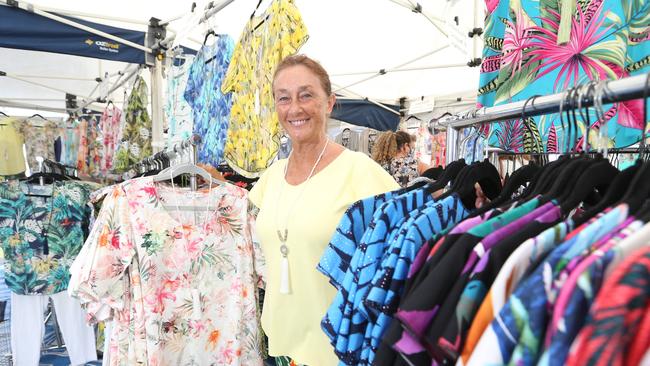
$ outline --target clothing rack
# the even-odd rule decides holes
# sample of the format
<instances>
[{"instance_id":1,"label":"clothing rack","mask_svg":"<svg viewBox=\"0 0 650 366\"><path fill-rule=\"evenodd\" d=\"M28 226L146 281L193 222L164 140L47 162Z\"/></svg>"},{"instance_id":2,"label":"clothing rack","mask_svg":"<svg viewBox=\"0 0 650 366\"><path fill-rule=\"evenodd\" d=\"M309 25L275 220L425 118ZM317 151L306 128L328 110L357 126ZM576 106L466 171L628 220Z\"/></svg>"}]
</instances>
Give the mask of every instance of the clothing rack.
<instances>
[{"instance_id":1,"label":"clothing rack","mask_svg":"<svg viewBox=\"0 0 650 366\"><path fill-rule=\"evenodd\" d=\"M138 173L144 173L150 170L150 167L163 160L168 162L180 155L187 153L191 164L196 164L198 160L196 147L201 143L201 137L197 134L192 134L189 138L161 151L143 159L139 162L133 165L129 170ZM190 176L190 185L192 190L196 190L198 186L196 175L192 174ZM131 178L130 176L124 180Z\"/></svg>"},{"instance_id":2,"label":"clothing rack","mask_svg":"<svg viewBox=\"0 0 650 366\"><path fill-rule=\"evenodd\" d=\"M562 105L570 92L583 88L588 84L583 84L574 88L566 90L560 93L542 96L526 101L514 102L492 107L485 107L471 111L461 116L450 116L443 119L439 122L455 129L473 126L479 124L497 122L524 117L529 117L560 112L560 110L571 109L571 105ZM605 81L602 103L606 104L642 98L646 81L650 73L646 73L616 80ZM593 94L589 92L582 96L581 107L592 107L594 102Z\"/></svg>"},{"instance_id":3,"label":"clothing rack","mask_svg":"<svg viewBox=\"0 0 650 366\"><path fill-rule=\"evenodd\" d=\"M555 113L574 109L579 106L584 108L593 106L595 101L594 92L598 85L602 85L602 97L599 102L606 104L619 102L642 98L650 95L650 91L644 91L650 76L650 72L620 79L604 81L597 83L582 84L559 93L532 97L528 99L492 107L485 107L473 110L461 115L453 115L440 119L438 123L452 128L447 128L447 146L457 146L459 130L463 128L485 124ZM458 150L454 148L447 151L447 164L457 159ZM568 96L576 93L581 97L576 103L567 103Z\"/></svg>"}]
</instances>

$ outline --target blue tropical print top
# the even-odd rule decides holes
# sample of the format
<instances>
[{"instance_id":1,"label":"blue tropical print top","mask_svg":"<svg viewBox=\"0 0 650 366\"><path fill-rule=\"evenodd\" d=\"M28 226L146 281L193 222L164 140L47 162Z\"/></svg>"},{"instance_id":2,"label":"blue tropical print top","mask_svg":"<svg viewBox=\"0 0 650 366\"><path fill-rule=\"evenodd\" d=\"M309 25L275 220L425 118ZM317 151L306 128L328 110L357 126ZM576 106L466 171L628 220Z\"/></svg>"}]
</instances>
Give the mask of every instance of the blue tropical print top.
<instances>
[{"instance_id":1,"label":"blue tropical print top","mask_svg":"<svg viewBox=\"0 0 650 366\"><path fill-rule=\"evenodd\" d=\"M185 100L191 106L194 123L193 133L200 135L202 140L198 150L198 161L216 167L222 160L229 124L232 101L232 93L222 93L221 86L231 61L234 50L234 41L229 35L219 35L217 41L212 45L203 45L190 69L184 96Z\"/></svg>"}]
</instances>

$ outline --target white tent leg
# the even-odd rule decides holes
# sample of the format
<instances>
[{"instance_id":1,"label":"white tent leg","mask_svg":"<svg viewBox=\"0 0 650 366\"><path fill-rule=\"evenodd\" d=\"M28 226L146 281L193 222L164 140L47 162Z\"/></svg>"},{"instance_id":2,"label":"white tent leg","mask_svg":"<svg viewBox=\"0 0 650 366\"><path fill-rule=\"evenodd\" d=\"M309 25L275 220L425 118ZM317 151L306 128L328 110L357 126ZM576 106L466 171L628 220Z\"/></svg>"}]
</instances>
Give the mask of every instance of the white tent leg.
<instances>
[{"instance_id":1,"label":"white tent leg","mask_svg":"<svg viewBox=\"0 0 650 366\"><path fill-rule=\"evenodd\" d=\"M163 112L164 104L162 90L163 86L162 67L162 63L157 57L154 66L150 69L151 73L151 97L152 119L152 147L154 153L160 151L164 147L165 143L163 140L163 122L165 117Z\"/></svg>"}]
</instances>

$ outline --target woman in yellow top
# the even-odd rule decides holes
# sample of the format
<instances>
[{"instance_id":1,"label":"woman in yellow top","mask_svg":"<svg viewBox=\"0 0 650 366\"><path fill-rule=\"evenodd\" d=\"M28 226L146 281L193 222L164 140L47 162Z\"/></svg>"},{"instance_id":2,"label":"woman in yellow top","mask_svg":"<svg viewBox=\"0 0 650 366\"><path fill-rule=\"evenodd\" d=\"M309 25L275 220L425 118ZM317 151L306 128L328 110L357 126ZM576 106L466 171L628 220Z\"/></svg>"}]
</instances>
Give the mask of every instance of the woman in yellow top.
<instances>
[{"instance_id":1,"label":"woman in yellow top","mask_svg":"<svg viewBox=\"0 0 650 366\"><path fill-rule=\"evenodd\" d=\"M338 364L338 360L328 339L321 329L320 322L336 293L325 277L317 271L316 267L345 210L357 200L399 188L387 172L363 153L350 151L328 139L325 125L335 103L328 74L319 63L303 55L286 57L277 67L272 84L276 111L281 125L291 138L293 150L287 159L277 161L266 170L250 193L250 200L260 210L257 219L257 233L264 252L267 267L265 300L263 305L262 326L269 339L269 355L283 357L284 362L289 358L297 364L313 366L329 366Z\"/></svg>"}]
</instances>

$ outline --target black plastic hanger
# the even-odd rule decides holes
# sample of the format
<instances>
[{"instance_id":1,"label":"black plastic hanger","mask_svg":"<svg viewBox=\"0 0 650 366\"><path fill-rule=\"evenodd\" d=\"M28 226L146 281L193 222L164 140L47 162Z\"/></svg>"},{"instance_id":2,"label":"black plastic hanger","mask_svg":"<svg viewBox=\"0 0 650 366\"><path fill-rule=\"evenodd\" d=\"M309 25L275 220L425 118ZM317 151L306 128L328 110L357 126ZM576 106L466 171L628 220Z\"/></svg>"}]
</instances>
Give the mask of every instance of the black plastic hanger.
<instances>
[{"instance_id":1,"label":"black plastic hanger","mask_svg":"<svg viewBox=\"0 0 650 366\"><path fill-rule=\"evenodd\" d=\"M431 194L435 192L445 188L449 182L455 181L460 172L463 168L467 166L466 161L462 158L458 160L450 163L445 169L437 180L425 189L426 194Z\"/></svg>"},{"instance_id":2,"label":"black plastic hanger","mask_svg":"<svg viewBox=\"0 0 650 366\"><path fill-rule=\"evenodd\" d=\"M216 34L214 30L213 29L209 29L208 32L206 32L203 43L203 45L206 45L206 43L210 35L216 36Z\"/></svg>"},{"instance_id":3,"label":"black plastic hanger","mask_svg":"<svg viewBox=\"0 0 650 366\"><path fill-rule=\"evenodd\" d=\"M439 199L443 199L453 194L457 194L466 208L475 208L476 194L476 190L475 185L478 183L486 197L491 200L497 197L500 193L502 188L499 173L495 166L486 160L472 165L467 168L467 172L465 176L455 182L450 191L442 195Z\"/></svg>"},{"instance_id":4,"label":"black plastic hanger","mask_svg":"<svg viewBox=\"0 0 650 366\"><path fill-rule=\"evenodd\" d=\"M622 199L621 202L629 204L629 210L630 214L635 214L636 212L650 195L650 178L650 165L644 163L635 176Z\"/></svg>"},{"instance_id":5,"label":"black plastic hanger","mask_svg":"<svg viewBox=\"0 0 650 366\"><path fill-rule=\"evenodd\" d=\"M0 114L6 116L4 117L9 117L7 114L1 111L0 110Z\"/></svg>"},{"instance_id":6,"label":"black plastic hanger","mask_svg":"<svg viewBox=\"0 0 650 366\"><path fill-rule=\"evenodd\" d=\"M254 10L251 14L249 19L251 20L253 19L263 0L259 0Z\"/></svg>"},{"instance_id":7,"label":"black plastic hanger","mask_svg":"<svg viewBox=\"0 0 650 366\"><path fill-rule=\"evenodd\" d=\"M608 188L612 185L613 179L619 174L619 170L610 164L608 160L602 159L597 159L596 163L588 167L580 176L566 197L563 197L563 201L560 205L563 213L566 214L575 208L589 196L595 188L606 192Z\"/></svg>"},{"instance_id":8,"label":"black plastic hanger","mask_svg":"<svg viewBox=\"0 0 650 366\"><path fill-rule=\"evenodd\" d=\"M531 163L523 166L518 169L506 180L502 190L498 197L497 197L489 203L478 209L470 215L473 216L478 216L492 209L499 207L503 204L511 200L514 193L522 186L528 182L532 184L532 180L539 176L536 174L541 170L540 166L531 162Z\"/></svg>"}]
</instances>

